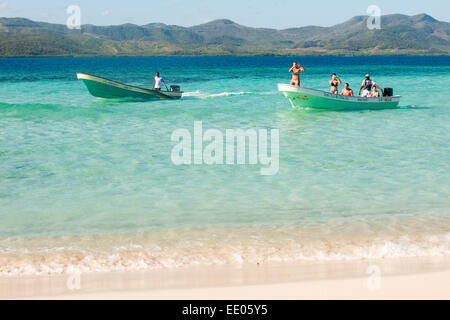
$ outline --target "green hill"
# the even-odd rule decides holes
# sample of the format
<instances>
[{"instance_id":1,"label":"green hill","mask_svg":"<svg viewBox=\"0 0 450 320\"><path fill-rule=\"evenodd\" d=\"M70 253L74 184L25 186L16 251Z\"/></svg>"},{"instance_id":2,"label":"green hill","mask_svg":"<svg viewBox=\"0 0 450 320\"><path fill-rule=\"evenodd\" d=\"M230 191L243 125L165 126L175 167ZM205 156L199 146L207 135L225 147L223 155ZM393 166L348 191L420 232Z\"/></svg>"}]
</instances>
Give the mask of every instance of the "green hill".
<instances>
[{"instance_id":1,"label":"green hill","mask_svg":"<svg viewBox=\"0 0 450 320\"><path fill-rule=\"evenodd\" d=\"M450 55L450 23L439 21L425 14L410 16L398 15L382 16L382 30L369 30L366 25L368 18L363 16L355 17L343 23L330 27L311 26L281 30L245 27L229 20L218 20L192 27L184 27L153 23L141 26L130 24L114 26L105 26L83 25L80 30L70 30L64 25L37 22L22 18L0 18L0 57L51 56L117 56L182 55L401 55Z\"/></svg>"}]
</instances>

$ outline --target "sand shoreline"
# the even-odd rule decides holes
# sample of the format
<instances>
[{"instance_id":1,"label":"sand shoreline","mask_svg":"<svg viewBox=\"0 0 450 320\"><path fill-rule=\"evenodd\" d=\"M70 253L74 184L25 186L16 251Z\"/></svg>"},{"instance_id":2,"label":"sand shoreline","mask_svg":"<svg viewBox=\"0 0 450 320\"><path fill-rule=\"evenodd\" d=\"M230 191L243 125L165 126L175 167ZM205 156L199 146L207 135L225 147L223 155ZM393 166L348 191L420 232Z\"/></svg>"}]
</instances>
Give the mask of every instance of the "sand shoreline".
<instances>
[{"instance_id":1,"label":"sand shoreline","mask_svg":"<svg viewBox=\"0 0 450 320\"><path fill-rule=\"evenodd\" d=\"M179 289L154 290L136 291L128 290L66 295L45 297L35 297L30 299L67 300L161 300L331 300L345 300L349 299L364 300L446 300L450 299L450 271L443 271L416 275L394 276L388 276L383 279L379 288L367 289L367 279L363 278L337 279L264 285Z\"/></svg>"},{"instance_id":2,"label":"sand shoreline","mask_svg":"<svg viewBox=\"0 0 450 320\"><path fill-rule=\"evenodd\" d=\"M409 258L339 262L289 264L284 263L254 266L232 265L137 272L44 276L0 277L0 299L7 299L178 299L239 299L416 299L450 299L450 256L439 258Z\"/></svg>"}]
</instances>

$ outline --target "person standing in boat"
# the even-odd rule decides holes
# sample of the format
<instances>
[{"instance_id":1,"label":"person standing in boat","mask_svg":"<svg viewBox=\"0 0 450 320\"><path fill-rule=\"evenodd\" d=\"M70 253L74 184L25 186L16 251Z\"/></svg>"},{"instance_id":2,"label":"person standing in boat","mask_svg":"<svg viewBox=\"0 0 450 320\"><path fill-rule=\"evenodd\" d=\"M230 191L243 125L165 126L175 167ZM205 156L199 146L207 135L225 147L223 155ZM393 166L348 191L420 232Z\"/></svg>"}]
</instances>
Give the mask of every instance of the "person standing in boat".
<instances>
[{"instance_id":1,"label":"person standing in boat","mask_svg":"<svg viewBox=\"0 0 450 320\"><path fill-rule=\"evenodd\" d=\"M341 95L346 96L354 96L353 90L350 88L348 83L345 83L345 87L344 88L341 92Z\"/></svg>"},{"instance_id":2,"label":"person standing in boat","mask_svg":"<svg viewBox=\"0 0 450 320\"><path fill-rule=\"evenodd\" d=\"M305 68L295 62L294 62L292 67L289 71L291 74L292 72L292 79L290 84L296 86L300 86L300 72L304 72L305 70Z\"/></svg>"},{"instance_id":3,"label":"person standing in boat","mask_svg":"<svg viewBox=\"0 0 450 320\"><path fill-rule=\"evenodd\" d=\"M342 82L341 79L335 74L337 73L333 73L332 76L332 80L330 80L331 91L332 92L330 93L339 94L338 86L343 83Z\"/></svg>"},{"instance_id":4,"label":"person standing in boat","mask_svg":"<svg viewBox=\"0 0 450 320\"><path fill-rule=\"evenodd\" d=\"M163 83L167 90L169 90L165 82L161 76L160 78L160 74L161 73L157 72L155 77L154 79L153 90L157 90L160 91Z\"/></svg>"},{"instance_id":5,"label":"person standing in boat","mask_svg":"<svg viewBox=\"0 0 450 320\"><path fill-rule=\"evenodd\" d=\"M370 75L368 74L367 74L364 81L363 81L359 91L359 95L361 95L361 90L362 92L362 97L370 97L371 95L372 88L379 89L382 93L383 91L383 89L378 86L375 82L370 79Z\"/></svg>"}]
</instances>

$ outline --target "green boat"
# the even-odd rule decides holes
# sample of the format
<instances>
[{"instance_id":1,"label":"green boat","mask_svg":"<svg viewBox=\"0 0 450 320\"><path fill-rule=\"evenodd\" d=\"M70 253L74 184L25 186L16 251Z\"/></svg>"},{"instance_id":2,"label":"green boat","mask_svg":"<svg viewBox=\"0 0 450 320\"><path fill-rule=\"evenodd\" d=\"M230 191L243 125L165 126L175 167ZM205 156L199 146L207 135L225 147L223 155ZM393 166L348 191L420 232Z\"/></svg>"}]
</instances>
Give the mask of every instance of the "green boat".
<instances>
[{"instance_id":1,"label":"green boat","mask_svg":"<svg viewBox=\"0 0 450 320\"><path fill-rule=\"evenodd\" d=\"M77 78L83 81L89 91L93 96L107 99L130 98L148 100L162 100L181 99L183 92L179 90L179 86L171 86L170 91L152 90L124 84L118 82L92 75L81 73L77 73Z\"/></svg>"},{"instance_id":2,"label":"green boat","mask_svg":"<svg viewBox=\"0 0 450 320\"><path fill-rule=\"evenodd\" d=\"M345 96L323 91L284 84L279 84L278 89L290 102L293 108L317 109L334 110L372 110L393 109L398 107L401 96L396 96L373 98L354 96Z\"/></svg>"}]
</instances>

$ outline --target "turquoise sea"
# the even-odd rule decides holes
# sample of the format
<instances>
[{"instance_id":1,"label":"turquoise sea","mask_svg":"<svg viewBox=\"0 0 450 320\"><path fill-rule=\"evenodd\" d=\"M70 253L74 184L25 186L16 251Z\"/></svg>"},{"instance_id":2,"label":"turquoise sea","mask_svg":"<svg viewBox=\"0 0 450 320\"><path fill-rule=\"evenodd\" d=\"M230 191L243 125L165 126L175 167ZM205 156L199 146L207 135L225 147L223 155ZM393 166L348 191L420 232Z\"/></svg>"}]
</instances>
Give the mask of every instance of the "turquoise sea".
<instances>
[{"instance_id":1,"label":"turquoise sea","mask_svg":"<svg viewBox=\"0 0 450 320\"><path fill-rule=\"evenodd\" d=\"M200 265L317 261L450 255L450 57L199 57L149 58L78 58L0 59L0 275L156 269ZM193 133L194 121L202 121L204 129L280 129L279 172L273 176L261 176L261 165L174 165L171 159L173 130L185 128ZM343 112L295 110L277 90L276 84L290 82L289 68L295 60L306 67L301 83L307 87L327 90L331 73L335 72L356 91L367 72L381 87L394 87L394 93L403 96L399 110ZM75 75L78 71L150 88L155 71L160 71L168 83L181 85L186 94L181 101L140 102L104 100L92 97Z\"/></svg>"}]
</instances>

